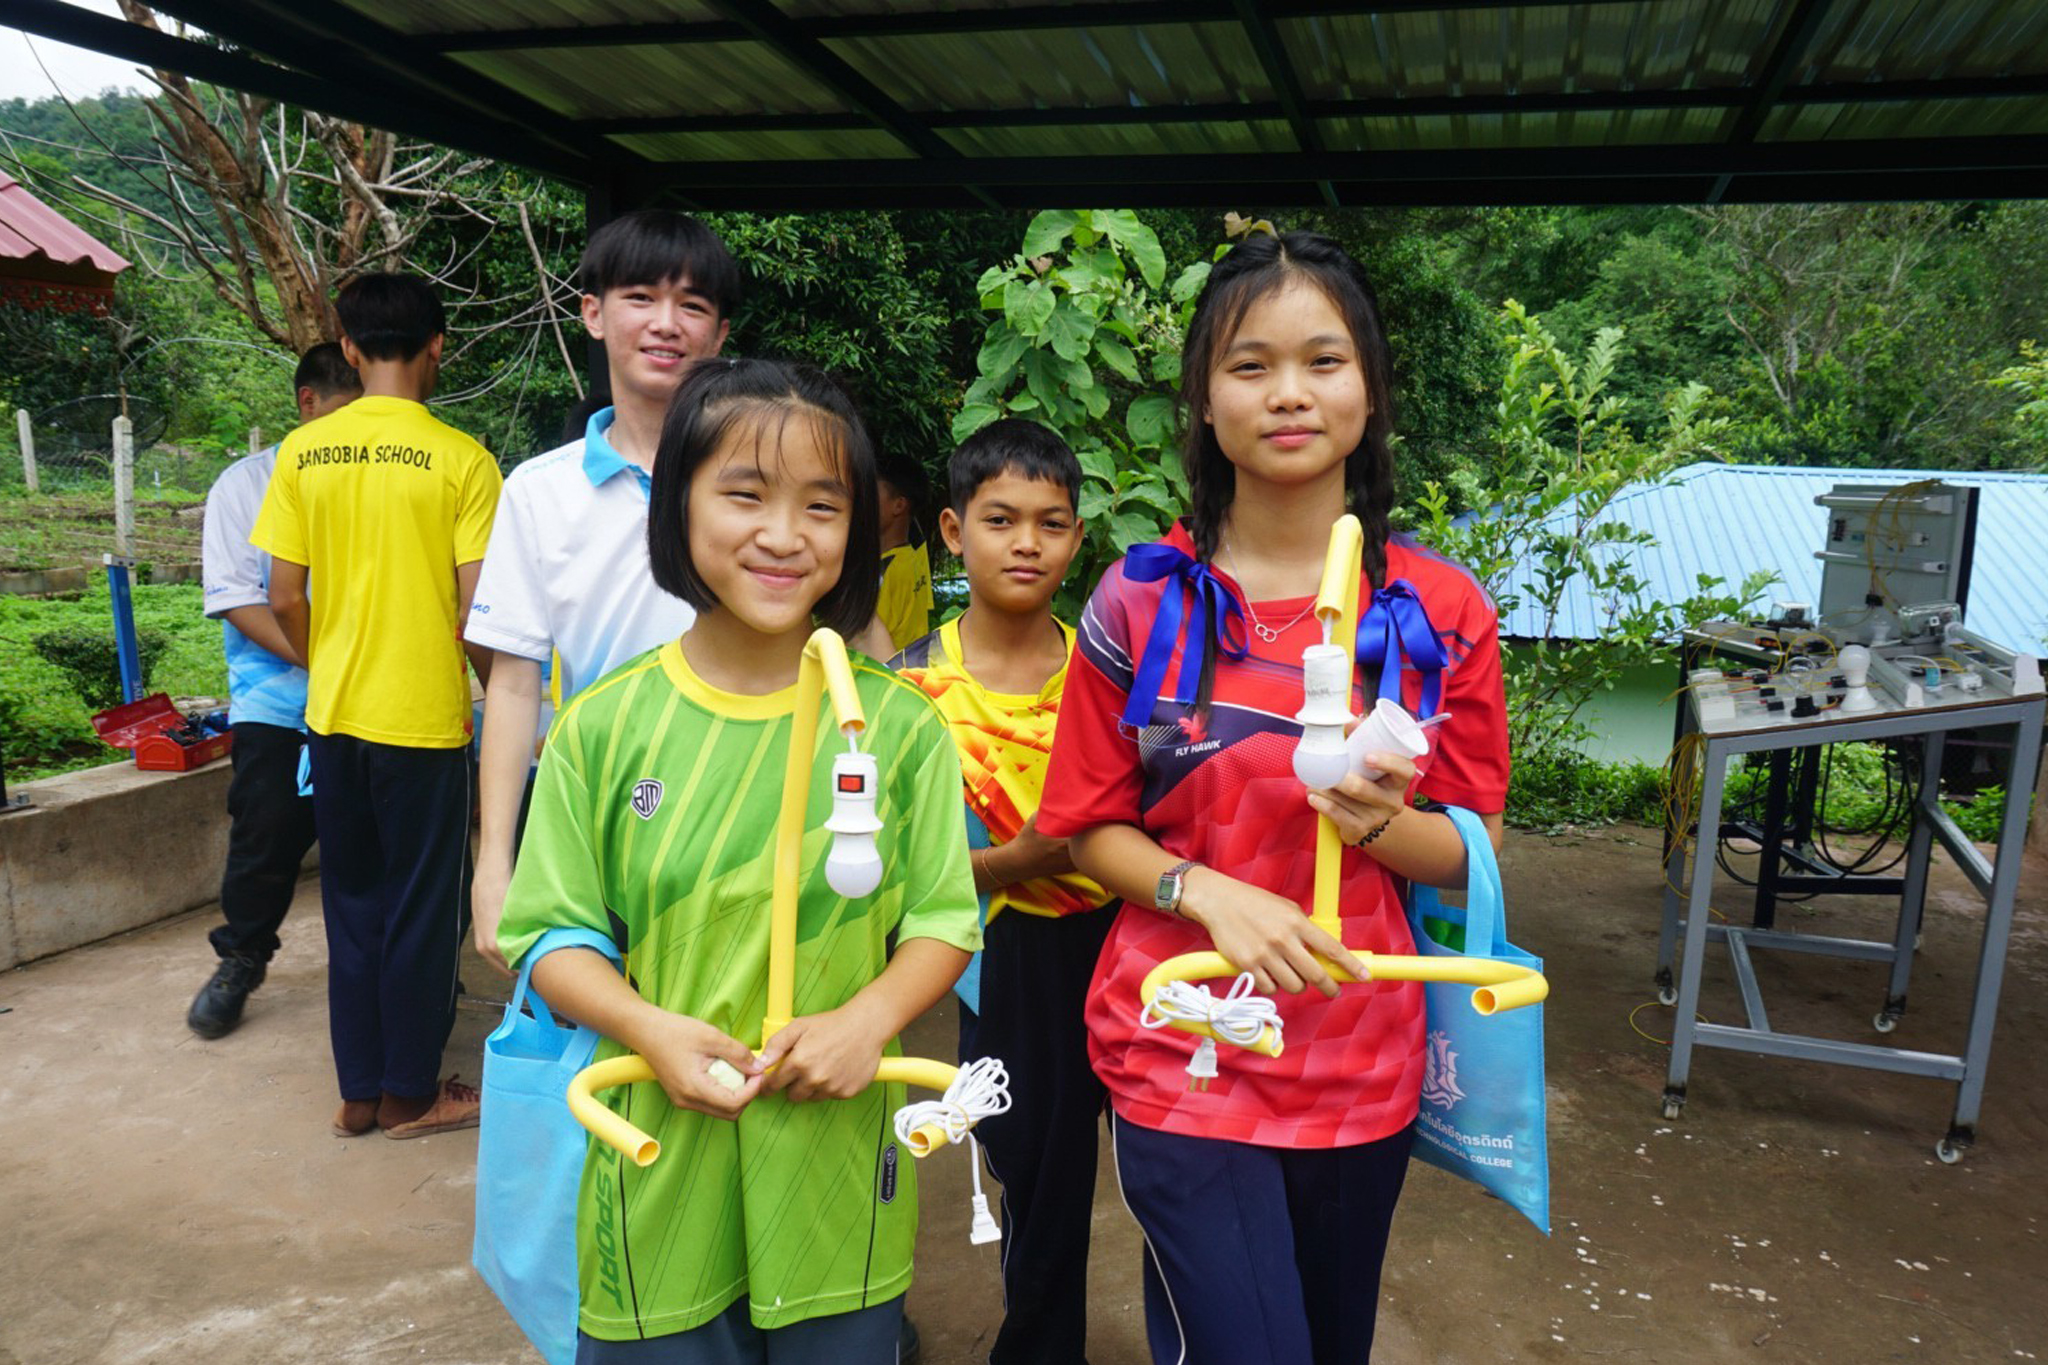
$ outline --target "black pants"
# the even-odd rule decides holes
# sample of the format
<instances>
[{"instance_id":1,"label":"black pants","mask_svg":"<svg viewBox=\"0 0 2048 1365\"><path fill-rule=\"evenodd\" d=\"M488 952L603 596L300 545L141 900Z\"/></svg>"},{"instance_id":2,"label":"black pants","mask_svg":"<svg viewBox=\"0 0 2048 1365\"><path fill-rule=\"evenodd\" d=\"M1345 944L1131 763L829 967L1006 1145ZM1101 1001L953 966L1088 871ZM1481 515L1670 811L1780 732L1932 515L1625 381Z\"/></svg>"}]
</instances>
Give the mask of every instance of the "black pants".
<instances>
[{"instance_id":1,"label":"black pants","mask_svg":"<svg viewBox=\"0 0 2048 1365\"><path fill-rule=\"evenodd\" d=\"M291 904L303 859L316 840L312 800L298 795L298 763L306 735L297 729L254 722L240 722L233 726L232 775L227 799L231 825L219 900L226 922L212 931L209 940L220 957L247 956L268 963L280 944L276 934Z\"/></svg>"},{"instance_id":2,"label":"black pants","mask_svg":"<svg viewBox=\"0 0 2048 1365\"><path fill-rule=\"evenodd\" d=\"M330 1032L341 1096L348 1100L377 1099L381 1093L420 1099L436 1093L441 1054L454 1020L458 957L467 917L471 863L469 836L474 768L468 748L431 749L384 745L348 735L310 736L329 962Z\"/></svg>"},{"instance_id":3,"label":"black pants","mask_svg":"<svg viewBox=\"0 0 2048 1365\"><path fill-rule=\"evenodd\" d=\"M1088 984L1115 914L1101 907L1093 912L1052 919L1007 910L987 926L980 982L980 1012L961 1010L960 1056L963 1063L985 1056L1001 1058L1009 1073L1014 1104L1008 1113L982 1121L975 1129L1003 1191L1003 1268L1006 1315L988 1358L993 1365L1073 1365L1085 1361L1087 1262L1095 1187L1098 1127L1107 1094L1089 1066L1083 1008Z\"/></svg>"},{"instance_id":4,"label":"black pants","mask_svg":"<svg viewBox=\"0 0 2048 1365\"><path fill-rule=\"evenodd\" d=\"M1371 1355L1386 1241L1410 1159L1414 1127L1363 1145L1330 1149L1273 1148L1155 1131L1114 1116L1111 1127L1121 1193L1145 1236L1143 1275L1148 1339L1154 1361L1190 1365L1363 1365Z\"/></svg>"}]
</instances>

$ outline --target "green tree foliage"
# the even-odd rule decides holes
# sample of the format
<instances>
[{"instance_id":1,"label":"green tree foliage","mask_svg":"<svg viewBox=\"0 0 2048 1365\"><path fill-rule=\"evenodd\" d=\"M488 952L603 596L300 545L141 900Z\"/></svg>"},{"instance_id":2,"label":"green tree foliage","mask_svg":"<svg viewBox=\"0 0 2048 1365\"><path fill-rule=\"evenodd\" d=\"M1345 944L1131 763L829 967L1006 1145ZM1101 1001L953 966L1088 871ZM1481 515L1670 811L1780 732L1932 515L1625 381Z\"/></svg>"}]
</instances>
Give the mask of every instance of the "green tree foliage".
<instances>
[{"instance_id":1,"label":"green tree foliage","mask_svg":"<svg viewBox=\"0 0 2048 1365\"><path fill-rule=\"evenodd\" d=\"M1630 400L1609 390L1624 347L1621 327L1602 328L1582 358L1569 354L1539 319L1511 299L1500 315L1506 359L1495 416L1493 463L1487 472L1459 471L1457 491L1431 482L1420 499L1422 537L1435 548L1471 568L1504 613L1533 605L1541 614L1534 647L1505 659L1510 747L1519 762L1568 750L1587 736L1578 714L1595 694L1612 689L1625 669L1669 658L1669 643L1686 623L1739 611L1768 585L1768 576L1753 576L1731 592L1704 575L1694 595L1676 604L1657 599L1636 569L1637 556L1655 540L1620 517L1603 519L1629 490L1664 480L1683 464L1719 457L1729 422L1706 414L1709 396L1701 385L1685 386L1667 399L1649 438L1639 436L1630 421ZM1606 605L1607 620L1597 640L1552 639L1567 590L1575 588ZM1453 515L1459 503L1487 510L1464 520ZM1518 567L1532 570L1523 586L1513 583Z\"/></svg>"},{"instance_id":2,"label":"green tree foliage","mask_svg":"<svg viewBox=\"0 0 2048 1365\"><path fill-rule=\"evenodd\" d=\"M1005 415L1041 421L1062 435L1079 459L1085 474L1080 509L1086 540L1069 581L1071 593L1084 593L1109 563L1131 545L1158 538L1184 506L1186 486L1175 448L1174 392L1187 320L1210 267L1207 261L1188 263L1171 273L1157 234L1129 210L1048 210L1037 215L1026 228L1020 252L981 274L976 291L989 318L976 361L977 374L951 427L956 442Z\"/></svg>"},{"instance_id":3,"label":"green tree foliage","mask_svg":"<svg viewBox=\"0 0 2048 1365\"><path fill-rule=\"evenodd\" d=\"M940 300L919 283L929 263L915 261L894 215L846 212L773 216L739 213L707 214L705 221L726 242L746 272L746 295L734 322L727 353L802 357L833 373L855 394L881 448L931 464L940 453L957 388L948 369L950 317Z\"/></svg>"}]
</instances>

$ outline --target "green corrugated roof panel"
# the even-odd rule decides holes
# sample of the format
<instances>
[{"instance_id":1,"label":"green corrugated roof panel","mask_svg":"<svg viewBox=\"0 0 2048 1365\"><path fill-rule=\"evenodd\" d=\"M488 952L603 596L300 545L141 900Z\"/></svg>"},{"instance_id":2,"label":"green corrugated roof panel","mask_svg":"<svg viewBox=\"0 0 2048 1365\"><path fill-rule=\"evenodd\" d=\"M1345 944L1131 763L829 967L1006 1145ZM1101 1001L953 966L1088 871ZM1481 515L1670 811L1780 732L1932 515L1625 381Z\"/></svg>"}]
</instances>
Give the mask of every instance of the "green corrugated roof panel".
<instances>
[{"instance_id":1,"label":"green corrugated roof panel","mask_svg":"<svg viewBox=\"0 0 2048 1365\"><path fill-rule=\"evenodd\" d=\"M1278 27L1309 99L1367 98L1386 95L1497 94L1738 85L1752 72L1774 29L1775 0L1657 0L1649 4L1579 4L1504 10L1471 9L1436 13L1366 14L1285 21Z\"/></svg>"},{"instance_id":2,"label":"green corrugated roof panel","mask_svg":"<svg viewBox=\"0 0 2048 1365\"><path fill-rule=\"evenodd\" d=\"M433 0L429 3L391 3L387 0L340 0L356 11L404 33L492 33L526 29L551 29L604 25L707 20L717 16L702 0Z\"/></svg>"},{"instance_id":3,"label":"green corrugated roof panel","mask_svg":"<svg viewBox=\"0 0 2048 1365\"><path fill-rule=\"evenodd\" d=\"M2040 70L2048 50L2048 6L2037 0L1926 0L1913 4L1883 3L1879 0L1835 0L1800 67L1824 80L1895 79L2003 74L2015 70Z\"/></svg>"},{"instance_id":4,"label":"green corrugated roof panel","mask_svg":"<svg viewBox=\"0 0 2048 1365\"><path fill-rule=\"evenodd\" d=\"M1018 33L937 35L828 41L827 47L912 110L1153 105L1226 102L1268 96L1267 81L1241 26L1211 23L1133 28L1046 29Z\"/></svg>"},{"instance_id":5,"label":"green corrugated roof panel","mask_svg":"<svg viewBox=\"0 0 2048 1365\"><path fill-rule=\"evenodd\" d=\"M738 43L530 50L455 54L455 59L572 119L659 116L673 114L839 113L846 108L832 92L786 59L758 44Z\"/></svg>"},{"instance_id":6,"label":"green corrugated roof panel","mask_svg":"<svg viewBox=\"0 0 2048 1365\"><path fill-rule=\"evenodd\" d=\"M1293 151L1292 131L1284 121L1264 120L1243 122L1148 125L1058 125L1049 127L948 129L943 134L951 144L969 156L1096 156L1205 155Z\"/></svg>"},{"instance_id":7,"label":"green corrugated roof panel","mask_svg":"<svg viewBox=\"0 0 2048 1365\"><path fill-rule=\"evenodd\" d=\"M1766 123L1765 136L1771 139L1806 140L1861 140L1939 137L1974 137L2048 134L2048 96L1993 99L1949 100L1896 104L1847 105L1815 103L1780 110Z\"/></svg>"},{"instance_id":8,"label":"green corrugated roof panel","mask_svg":"<svg viewBox=\"0 0 2048 1365\"><path fill-rule=\"evenodd\" d=\"M907 158L913 154L894 136L881 130L851 129L796 133L771 131L641 133L612 136L609 141L624 149L658 162L727 161L741 159L753 161L793 161L823 155L852 160Z\"/></svg>"}]
</instances>

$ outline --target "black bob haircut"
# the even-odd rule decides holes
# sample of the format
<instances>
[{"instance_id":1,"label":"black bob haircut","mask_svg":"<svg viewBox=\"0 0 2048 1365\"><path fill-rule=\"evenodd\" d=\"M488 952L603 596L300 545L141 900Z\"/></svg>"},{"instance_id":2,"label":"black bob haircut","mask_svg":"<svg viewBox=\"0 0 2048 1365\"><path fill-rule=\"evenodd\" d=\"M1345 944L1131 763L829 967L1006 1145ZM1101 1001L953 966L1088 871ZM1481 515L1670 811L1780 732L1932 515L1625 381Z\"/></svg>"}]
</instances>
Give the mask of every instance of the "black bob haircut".
<instances>
[{"instance_id":1,"label":"black bob haircut","mask_svg":"<svg viewBox=\"0 0 2048 1365\"><path fill-rule=\"evenodd\" d=\"M1298 281L1322 291L1342 318L1357 348L1371 410L1359 446L1346 457L1344 472L1348 509L1359 517L1364 534L1364 568L1373 586L1383 586L1393 492L1392 436L1394 411L1390 360L1375 293L1361 267L1335 241L1316 233L1297 231L1278 235L1260 232L1248 236L1217 263L1199 297L1184 346L1180 414L1184 429L1183 457L1189 485L1189 529L1202 559L1213 559L1235 488L1235 469L1218 445L1212 425L1205 420L1210 374L1255 301Z\"/></svg>"},{"instance_id":2,"label":"black bob haircut","mask_svg":"<svg viewBox=\"0 0 2048 1365\"><path fill-rule=\"evenodd\" d=\"M628 213L605 224L592 235L575 273L576 288L583 294L601 296L609 290L636 285L649 286L681 281L711 301L721 319L730 319L741 301L740 269L722 240L693 216L652 208Z\"/></svg>"},{"instance_id":3,"label":"black bob haircut","mask_svg":"<svg viewBox=\"0 0 2048 1365\"><path fill-rule=\"evenodd\" d=\"M697 362L671 400L658 443L648 517L648 550L656 585L702 612L718 604L691 558L689 548L689 490L698 469L730 445L735 459L765 463L778 457L783 434L793 421L812 422L828 452L837 459L851 495L851 521L839 580L818 602L813 613L820 623L848 637L865 629L874 615L880 579L879 508L875 451L862 416L844 390L821 370L804 363L761 359L710 359Z\"/></svg>"},{"instance_id":4,"label":"black bob haircut","mask_svg":"<svg viewBox=\"0 0 2048 1365\"><path fill-rule=\"evenodd\" d=\"M1065 487L1071 507L1077 510L1082 477L1081 465L1064 439L1045 425L1025 419L1007 418L988 424L969 436L951 455L948 467L949 498L955 514L964 514L969 502L981 485L1007 471L1027 479L1045 480Z\"/></svg>"},{"instance_id":5,"label":"black bob haircut","mask_svg":"<svg viewBox=\"0 0 2048 1365\"><path fill-rule=\"evenodd\" d=\"M442 302L422 278L396 273L373 273L356 277L341 288L334 303L341 330L366 360L410 362L447 329Z\"/></svg>"},{"instance_id":6,"label":"black bob haircut","mask_svg":"<svg viewBox=\"0 0 2048 1365\"><path fill-rule=\"evenodd\" d=\"M293 378L294 391L308 387L324 398L346 393L361 393L362 386L359 374L348 362L341 346L335 342L320 342L309 348L299 359Z\"/></svg>"}]
</instances>

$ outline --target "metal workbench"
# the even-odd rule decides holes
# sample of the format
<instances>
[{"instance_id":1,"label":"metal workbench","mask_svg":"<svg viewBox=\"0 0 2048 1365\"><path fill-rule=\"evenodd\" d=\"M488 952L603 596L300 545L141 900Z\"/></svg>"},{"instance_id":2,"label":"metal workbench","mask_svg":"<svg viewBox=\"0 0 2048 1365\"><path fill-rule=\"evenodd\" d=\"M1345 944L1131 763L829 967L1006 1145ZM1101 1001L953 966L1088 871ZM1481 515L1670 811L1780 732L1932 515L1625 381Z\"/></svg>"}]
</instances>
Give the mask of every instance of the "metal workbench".
<instances>
[{"instance_id":1,"label":"metal workbench","mask_svg":"<svg viewBox=\"0 0 2048 1365\"><path fill-rule=\"evenodd\" d=\"M1677 1007L1662 1114L1675 1120L1683 1109L1695 1047L1720 1048L1930 1077L1958 1084L1951 1127L1935 1148L1940 1159L1953 1164L1974 1140L2008 946L2027 815L2042 743L2045 698L2038 693L1904 707L1887 700L1880 710L1794 720L1745 715L1703 723L1691 693L1682 700L1679 729L1701 734L1703 784L1697 816L1698 846L1688 865L1686 828L1667 829L1666 874L1657 976L1661 1000ZM1881 942L1788 931L1766 923L1750 926L1712 923L1709 910L1728 761L1738 754L1778 754L1812 746L1887 739L1917 739L1923 747L1894 938ZM1782 1032L1772 1027L1750 958L1754 950L1794 951L1887 964L1888 987L1872 1026L1889 1033L1903 1012L1926 893L1929 862L1937 840L1985 899L1986 915L1966 1035L1960 1054L1940 1054ZM2014 747L1995 861L1988 862L1938 805L1942 747L1951 731L2014 726ZM1745 1024L1707 1024L1696 1019L1708 942L1726 944L1746 1016ZM1800 889L1821 894L1871 894L1868 879L1845 878L1834 888L1803 877Z\"/></svg>"}]
</instances>

